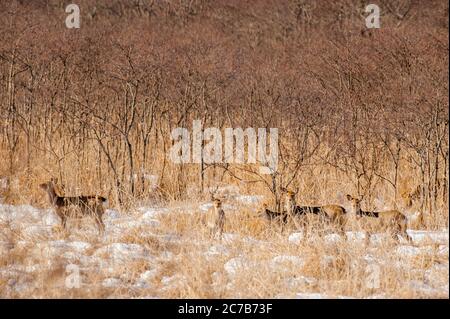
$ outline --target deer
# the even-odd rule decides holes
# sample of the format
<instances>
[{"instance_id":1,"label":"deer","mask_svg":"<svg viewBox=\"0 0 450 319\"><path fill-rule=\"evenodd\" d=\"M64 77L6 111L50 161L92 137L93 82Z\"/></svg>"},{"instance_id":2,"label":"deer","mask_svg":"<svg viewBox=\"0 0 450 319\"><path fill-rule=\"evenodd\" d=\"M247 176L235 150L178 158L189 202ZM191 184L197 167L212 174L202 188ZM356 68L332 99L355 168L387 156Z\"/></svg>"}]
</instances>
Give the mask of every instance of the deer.
<instances>
[{"instance_id":1,"label":"deer","mask_svg":"<svg viewBox=\"0 0 450 319\"><path fill-rule=\"evenodd\" d=\"M282 213L270 210L267 203L263 203L261 206L261 210L259 212L259 216L260 216L271 222L277 222L281 224L282 226L287 224L288 216L286 213Z\"/></svg>"},{"instance_id":2,"label":"deer","mask_svg":"<svg viewBox=\"0 0 450 319\"><path fill-rule=\"evenodd\" d=\"M294 221L296 216L308 217L308 215L316 215L321 218L325 222L335 226L340 234L345 235L344 228L346 220L346 210L342 206L336 205L307 206L297 206L295 198L296 192L289 190L284 190L285 194L285 203L284 208L288 215L292 217ZM303 222L303 226L306 226L306 218L302 218Z\"/></svg>"},{"instance_id":3,"label":"deer","mask_svg":"<svg viewBox=\"0 0 450 319\"><path fill-rule=\"evenodd\" d=\"M370 240L372 233L375 229L383 229L388 231L393 239L398 240L398 234L406 238L408 242L412 242L412 239L407 232L407 217L397 210L390 210L377 212L373 211L363 211L361 208L361 204L362 198L356 198L348 194L346 194L347 200L351 202L351 214L356 217L360 225L365 231L366 245ZM375 221L374 227L368 227L370 223L370 220Z\"/></svg>"},{"instance_id":4,"label":"deer","mask_svg":"<svg viewBox=\"0 0 450 319\"><path fill-rule=\"evenodd\" d=\"M423 191L421 185L419 185L415 188L411 191L412 192L406 190L401 193L401 198L403 199L404 207L408 209L413 207L414 203L415 203L421 199Z\"/></svg>"},{"instance_id":5,"label":"deer","mask_svg":"<svg viewBox=\"0 0 450 319\"><path fill-rule=\"evenodd\" d=\"M211 232L212 236L214 236L218 233L221 238L223 232L225 221L225 213L222 207L222 202L219 198L215 198L213 202L214 212L214 224L211 225Z\"/></svg>"},{"instance_id":6,"label":"deer","mask_svg":"<svg viewBox=\"0 0 450 319\"><path fill-rule=\"evenodd\" d=\"M63 195L61 189L57 185L57 179L52 178L50 181L40 184L39 187L45 191L48 195L50 203L55 209L56 213L61 219L62 228L66 229L66 221L70 214L71 209L76 209L83 215L92 215L96 223L99 228L100 232L104 231L105 226L102 220L102 216L104 213L107 206L108 200L104 197L98 195L80 196L73 196L71 197Z\"/></svg>"},{"instance_id":7,"label":"deer","mask_svg":"<svg viewBox=\"0 0 450 319\"><path fill-rule=\"evenodd\" d=\"M421 185L419 185L410 192L406 190L401 193L401 198L403 202L403 210L411 213L414 212L414 214L410 216L409 222L410 226L414 223L417 226L424 224L423 205L423 191Z\"/></svg>"}]
</instances>

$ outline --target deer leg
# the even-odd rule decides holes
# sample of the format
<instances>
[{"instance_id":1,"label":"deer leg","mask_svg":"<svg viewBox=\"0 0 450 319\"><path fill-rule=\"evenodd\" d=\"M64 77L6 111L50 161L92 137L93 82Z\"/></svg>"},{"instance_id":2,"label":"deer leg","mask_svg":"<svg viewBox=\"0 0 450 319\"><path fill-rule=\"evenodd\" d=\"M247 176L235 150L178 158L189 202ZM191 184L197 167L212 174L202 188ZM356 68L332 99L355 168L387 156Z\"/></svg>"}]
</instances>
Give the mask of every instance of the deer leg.
<instances>
[{"instance_id":1,"label":"deer leg","mask_svg":"<svg viewBox=\"0 0 450 319\"><path fill-rule=\"evenodd\" d=\"M105 228L105 226L102 220L103 211L102 207L98 206L96 209L95 220L99 228L100 233L101 232L104 232Z\"/></svg>"},{"instance_id":2,"label":"deer leg","mask_svg":"<svg viewBox=\"0 0 450 319\"><path fill-rule=\"evenodd\" d=\"M218 233L219 233L219 239L222 239L223 229L223 225L220 225Z\"/></svg>"},{"instance_id":3,"label":"deer leg","mask_svg":"<svg viewBox=\"0 0 450 319\"><path fill-rule=\"evenodd\" d=\"M329 228L330 225L329 220L325 219L320 219L317 223L315 227L316 227L318 235L320 240L323 240L324 237L331 232Z\"/></svg>"},{"instance_id":4,"label":"deer leg","mask_svg":"<svg viewBox=\"0 0 450 319\"><path fill-rule=\"evenodd\" d=\"M66 229L66 222L67 218L66 214L62 211L63 210L59 208L55 210L57 211L56 212L58 216L59 216L61 220L61 224L64 229Z\"/></svg>"},{"instance_id":5,"label":"deer leg","mask_svg":"<svg viewBox=\"0 0 450 319\"><path fill-rule=\"evenodd\" d=\"M399 229L400 228L399 232L402 236L406 238L409 243L412 243L413 241L411 237L407 232L407 224L408 223L404 222L400 225Z\"/></svg>"},{"instance_id":6,"label":"deer leg","mask_svg":"<svg viewBox=\"0 0 450 319\"><path fill-rule=\"evenodd\" d=\"M391 236L394 241L398 242L399 240L398 236L399 232L397 229L393 229L395 230L391 230L390 233Z\"/></svg>"},{"instance_id":7,"label":"deer leg","mask_svg":"<svg viewBox=\"0 0 450 319\"><path fill-rule=\"evenodd\" d=\"M399 240L398 236L400 236L404 237L407 241L408 243L412 243L412 239L406 231L406 230L402 225L398 227L398 229L395 233L395 237L398 242Z\"/></svg>"},{"instance_id":8,"label":"deer leg","mask_svg":"<svg viewBox=\"0 0 450 319\"><path fill-rule=\"evenodd\" d=\"M407 233L406 229L403 229L402 232L402 236L406 238L408 242L409 243L413 243L413 240L411 236Z\"/></svg>"},{"instance_id":9,"label":"deer leg","mask_svg":"<svg viewBox=\"0 0 450 319\"><path fill-rule=\"evenodd\" d=\"M99 228L100 233L101 232L104 232L105 228L105 226L102 220L101 216L97 215L95 216L95 220Z\"/></svg>"},{"instance_id":10,"label":"deer leg","mask_svg":"<svg viewBox=\"0 0 450 319\"><path fill-rule=\"evenodd\" d=\"M215 226L213 227L209 227L209 237L212 239L216 238L215 237L216 232L216 228Z\"/></svg>"},{"instance_id":11,"label":"deer leg","mask_svg":"<svg viewBox=\"0 0 450 319\"><path fill-rule=\"evenodd\" d=\"M278 225L279 223L280 227L280 232L283 233L288 222L288 216L286 215L284 215L276 218L279 218L276 221Z\"/></svg>"},{"instance_id":12,"label":"deer leg","mask_svg":"<svg viewBox=\"0 0 450 319\"><path fill-rule=\"evenodd\" d=\"M219 237L220 237L222 232L222 228L221 225L222 227L220 220L216 220L216 222L214 228L214 236L215 238L218 233Z\"/></svg>"},{"instance_id":13,"label":"deer leg","mask_svg":"<svg viewBox=\"0 0 450 319\"><path fill-rule=\"evenodd\" d=\"M344 230L344 226L342 222L341 223L341 219L339 219L337 223L337 229L338 235L342 238L348 239L347 238L346 234Z\"/></svg>"},{"instance_id":14,"label":"deer leg","mask_svg":"<svg viewBox=\"0 0 450 319\"><path fill-rule=\"evenodd\" d=\"M308 223L306 219L306 215L302 223L302 227L304 234L304 238L306 239L309 235Z\"/></svg>"},{"instance_id":15,"label":"deer leg","mask_svg":"<svg viewBox=\"0 0 450 319\"><path fill-rule=\"evenodd\" d=\"M65 215L61 215L61 224L64 230L65 228L66 230L66 225L67 217Z\"/></svg>"},{"instance_id":16,"label":"deer leg","mask_svg":"<svg viewBox=\"0 0 450 319\"><path fill-rule=\"evenodd\" d=\"M411 236L405 231L404 233L404 237L406 237L406 238L409 243L413 243L413 240Z\"/></svg>"},{"instance_id":17,"label":"deer leg","mask_svg":"<svg viewBox=\"0 0 450 319\"><path fill-rule=\"evenodd\" d=\"M400 222L396 220L392 221L387 225L387 230L392 239L396 242L399 242L399 237L397 236L401 233L402 229L402 226Z\"/></svg>"},{"instance_id":18,"label":"deer leg","mask_svg":"<svg viewBox=\"0 0 450 319\"><path fill-rule=\"evenodd\" d=\"M270 224L271 229L275 224L275 228L276 227L278 228L279 226L280 232L283 232L283 221L280 219L279 223L278 221L274 222L276 221L271 221Z\"/></svg>"}]
</instances>

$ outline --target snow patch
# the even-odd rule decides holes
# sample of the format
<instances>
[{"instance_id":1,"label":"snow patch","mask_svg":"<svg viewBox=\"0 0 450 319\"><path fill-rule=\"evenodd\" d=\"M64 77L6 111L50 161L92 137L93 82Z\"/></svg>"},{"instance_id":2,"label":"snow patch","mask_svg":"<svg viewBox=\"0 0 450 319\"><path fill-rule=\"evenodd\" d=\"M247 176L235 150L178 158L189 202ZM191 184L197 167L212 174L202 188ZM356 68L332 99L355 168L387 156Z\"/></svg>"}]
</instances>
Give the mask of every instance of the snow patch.
<instances>
[{"instance_id":1,"label":"snow patch","mask_svg":"<svg viewBox=\"0 0 450 319\"><path fill-rule=\"evenodd\" d=\"M237 195L239 196L235 196L235 198L237 201L247 205L254 205L258 204L264 200L264 196L260 195Z\"/></svg>"},{"instance_id":2,"label":"snow patch","mask_svg":"<svg viewBox=\"0 0 450 319\"><path fill-rule=\"evenodd\" d=\"M69 258L74 258L74 256L85 253L91 246L89 243L77 241L73 242L69 242L62 240L53 241L43 242L37 243L34 249L44 256L49 259L60 257Z\"/></svg>"},{"instance_id":3,"label":"snow patch","mask_svg":"<svg viewBox=\"0 0 450 319\"><path fill-rule=\"evenodd\" d=\"M237 234L229 233L223 233L222 236L223 241L226 243L231 243L236 241L241 237Z\"/></svg>"},{"instance_id":4,"label":"snow patch","mask_svg":"<svg viewBox=\"0 0 450 319\"><path fill-rule=\"evenodd\" d=\"M148 253L145 248L140 245L136 244L114 243L109 245L102 247L95 251L94 256L97 256L105 254L109 255L112 260L116 261L125 262L131 259L144 259L148 257Z\"/></svg>"},{"instance_id":5,"label":"snow patch","mask_svg":"<svg viewBox=\"0 0 450 319\"><path fill-rule=\"evenodd\" d=\"M299 277L287 278L286 278L284 282L288 289L295 289L299 287L312 286L318 285L317 284L318 280L312 277L298 276Z\"/></svg>"},{"instance_id":6,"label":"snow patch","mask_svg":"<svg viewBox=\"0 0 450 319\"><path fill-rule=\"evenodd\" d=\"M443 286L443 288L448 290L449 267L448 263L446 265L442 264L437 264L433 265L430 269L426 270L424 276L427 283L434 285L438 285L443 283L447 283Z\"/></svg>"},{"instance_id":7,"label":"snow patch","mask_svg":"<svg viewBox=\"0 0 450 319\"><path fill-rule=\"evenodd\" d=\"M156 276L158 272L156 269L151 269L153 270L148 270L142 273L139 278L142 280L147 281L147 282L153 280Z\"/></svg>"},{"instance_id":8,"label":"snow patch","mask_svg":"<svg viewBox=\"0 0 450 319\"><path fill-rule=\"evenodd\" d=\"M354 241L361 241L365 240L365 234L364 232L350 231L348 232L346 232L346 234L347 240Z\"/></svg>"},{"instance_id":9,"label":"snow patch","mask_svg":"<svg viewBox=\"0 0 450 319\"><path fill-rule=\"evenodd\" d=\"M412 246L408 245L401 245L396 248L396 250L397 254L401 255L410 256L415 256L421 254L429 254L433 253L433 248L429 246L419 247Z\"/></svg>"},{"instance_id":10,"label":"snow patch","mask_svg":"<svg viewBox=\"0 0 450 319\"><path fill-rule=\"evenodd\" d=\"M186 282L186 278L182 275L178 274L176 274L172 276L164 276L161 280L161 284L165 286L162 289L164 290L172 288L177 288L184 284Z\"/></svg>"},{"instance_id":11,"label":"snow patch","mask_svg":"<svg viewBox=\"0 0 450 319\"><path fill-rule=\"evenodd\" d=\"M438 295L442 295L443 292L447 292L448 295L448 285L443 289L437 289L423 282L415 280L409 282L409 287L414 290L426 296L432 297L433 296Z\"/></svg>"},{"instance_id":12,"label":"snow patch","mask_svg":"<svg viewBox=\"0 0 450 319\"><path fill-rule=\"evenodd\" d=\"M213 208L213 204L211 203L206 203L199 205L199 209L204 212L206 212Z\"/></svg>"},{"instance_id":13,"label":"snow patch","mask_svg":"<svg viewBox=\"0 0 450 319\"><path fill-rule=\"evenodd\" d=\"M343 238L338 234L335 233L327 235L324 238L326 243L336 243L340 242Z\"/></svg>"},{"instance_id":14,"label":"snow patch","mask_svg":"<svg viewBox=\"0 0 450 319\"><path fill-rule=\"evenodd\" d=\"M151 269L153 270L148 270L142 273L134 285L135 288L145 289L150 287L149 281L150 282L157 277L158 271L155 269Z\"/></svg>"},{"instance_id":15,"label":"snow patch","mask_svg":"<svg viewBox=\"0 0 450 319\"><path fill-rule=\"evenodd\" d=\"M442 244L449 244L449 230L435 231L411 230L407 230L408 234L412 237L413 241L416 242L429 241Z\"/></svg>"},{"instance_id":16,"label":"snow patch","mask_svg":"<svg viewBox=\"0 0 450 319\"><path fill-rule=\"evenodd\" d=\"M241 257L236 257L229 260L224 264L224 268L226 272L227 272L229 276L234 276L241 272L246 271L248 271L252 269L253 263L248 260L248 259Z\"/></svg>"},{"instance_id":17,"label":"snow patch","mask_svg":"<svg viewBox=\"0 0 450 319\"><path fill-rule=\"evenodd\" d=\"M103 287L112 288L120 287L122 285L122 281L120 279L116 278L107 278L103 280L102 285Z\"/></svg>"},{"instance_id":18,"label":"snow patch","mask_svg":"<svg viewBox=\"0 0 450 319\"><path fill-rule=\"evenodd\" d=\"M325 294L319 293L297 293L296 296L297 299L354 299L353 297L345 296L330 296Z\"/></svg>"},{"instance_id":19,"label":"snow patch","mask_svg":"<svg viewBox=\"0 0 450 319\"><path fill-rule=\"evenodd\" d=\"M159 217L160 213L157 209L147 208L143 214L142 213L141 219L145 220L149 219L151 220L155 219Z\"/></svg>"},{"instance_id":20,"label":"snow patch","mask_svg":"<svg viewBox=\"0 0 450 319\"><path fill-rule=\"evenodd\" d=\"M211 257L221 255L228 255L229 253L228 249L223 245L219 244L211 246L210 246L208 250L205 253L205 255Z\"/></svg>"},{"instance_id":21,"label":"snow patch","mask_svg":"<svg viewBox=\"0 0 450 319\"><path fill-rule=\"evenodd\" d=\"M50 211L49 211L45 213L44 214L42 218L42 222L44 226L56 226L60 224L61 223L60 219L54 212Z\"/></svg>"},{"instance_id":22,"label":"snow patch","mask_svg":"<svg viewBox=\"0 0 450 319\"><path fill-rule=\"evenodd\" d=\"M102 219L105 220L111 220L120 218L120 213L118 211L110 209L107 209L103 215Z\"/></svg>"},{"instance_id":23,"label":"snow patch","mask_svg":"<svg viewBox=\"0 0 450 319\"><path fill-rule=\"evenodd\" d=\"M438 249L438 254L442 256L446 256L447 255L448 257L449 251L449 246L445 245L440 245Z\"/></svg>"},{"instance_id":24,"label":"snow patch","mask_svg":"<svg viewBox=\"0 0 450 319\"><path fill-rule=\"evenodd\" d=\"M288 240L290 243L295 244L299 244L304 238L304 234L300 232L296 232L298 233L293 233L289 235Z\"/></svg>"},{"instance_id":25,"label":"snow patch","mask_svg":"<svg viewBox=\"0 0 450 319\"><path fill-rule=\"evenodd\" d=\"M278 268L297 267L303 267L305 263L305 261L299 257L295 256L283 255L282 255L274 257L271 261L271 266L274 268Z\"/></svg>"}]
</instances>

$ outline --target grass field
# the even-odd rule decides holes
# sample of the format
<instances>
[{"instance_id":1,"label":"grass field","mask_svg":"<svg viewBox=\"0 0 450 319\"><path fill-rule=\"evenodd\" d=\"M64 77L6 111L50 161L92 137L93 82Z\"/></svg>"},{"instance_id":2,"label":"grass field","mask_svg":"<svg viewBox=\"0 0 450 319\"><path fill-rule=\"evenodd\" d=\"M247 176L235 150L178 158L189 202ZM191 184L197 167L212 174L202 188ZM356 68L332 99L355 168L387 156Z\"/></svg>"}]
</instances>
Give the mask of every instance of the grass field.
<instances>
[{"instance_id":1,"label":"grass field","mask_svg":"<svg viewBox=\"0 0 450 319\"><path fill-rule=\"evenodd\" d=\"M448 1L379 0L381 28L367 28L365 4L358 0L254 0L131 1L74 0L80 11L80 28L67 28L66 0L0 1L0 289L0 298L92 297L221 298L243 297L294 298L448 298L449 160ZM298 205L340 205L350 212L347 194L360 198L363 211L398 210L407 216L412 243L391 241L384 231L378 231L366 247L362 230L349 213L345 239L312 218L306 237L302 227L271 225L257 214L263 201L273 210L283 210L282 189L294 190ZM62 229L53 204L38 186L51 179L58 179L60 196L102 195L110 202L104 217L106 232L99 235L91 219L69 220L67 229ZM223 238L211 239L203 221L214 196L222 197L226 219ZM243 162L227 162L225 142L213 149L211 140L222 142L228 129L248 132L242 138ZM252 132L267 132L266 145L258 145L258 156L276 148L276 168L259 158L252 161ZM179 141L175 136L189 138L187 162L177 163L170 154ZM208 152L219 155L219 160L207 161ZM240 140L234 136L236 159ZM195 133L195 123L200 123L203 129Z\"/></svg>"},{"instance_id":2,"label":"grass field","mask_svg":"<svg viewBox=\"0 0 450 319\"><path fill-rule=\"evenodd\" d=\"M105 216L106 232L100 236L90 218L80 220L74 219L68 222L69 231L62 230L58 219L51 210L24 205L16 206L0 205L1 230L0 290L5 298L65 298L69 297L92 298L448 298L448 277L449 273L448 250L448 227L435 231L409 230L414 242L409 244L402 238L398 244L382 233L373 236L369 245L365 246L364 233L349 226L346 239L333 232L322 236L314 235L304 238L302 232L288 227L282 233L277 225L271 225L256 214L255 205L259 197L241 195L228 200L225 206L227 221L222 238L210 239L206 228L199 222L211 207L210 203L175 202L167 206L157 207L142 206L127 212L108 210ZM71 285L73 274L79 274L78 286Z\"/></svg>"}]
</instances>

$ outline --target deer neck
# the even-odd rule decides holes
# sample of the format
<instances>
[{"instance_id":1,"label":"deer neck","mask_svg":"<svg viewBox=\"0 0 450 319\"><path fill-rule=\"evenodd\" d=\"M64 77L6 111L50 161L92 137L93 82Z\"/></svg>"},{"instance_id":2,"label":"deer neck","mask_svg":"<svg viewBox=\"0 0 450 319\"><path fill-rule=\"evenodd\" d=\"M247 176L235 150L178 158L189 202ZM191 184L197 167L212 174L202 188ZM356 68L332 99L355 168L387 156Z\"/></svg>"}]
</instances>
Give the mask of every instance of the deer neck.
<instances>
[{"instance_id":1,"label":"deer neck","mask_svg":"<svg viewBox=\"0 0 450 319\"><path fill-rule=\"evenodd\" d=\"M285 207L286 211L289 213L293 212L295 205L295 200L292 198L288 198L286 202Z\"/></svg>"},{"instance_id":2,"label":"deer neck","mask_svg":"<svg viewBox=\"0 0 450 319\"><path fill-rule=\"evenodd\" d=\"M358 217L360 217L362 214L361 206L359 205L356 207L352 208L353 212L353 216L354 215Z\"/></svg>"},{"instance_id":3,"label":"deer neck","mask_svg":"<svg viewBox=\"0 0 450 319\"><path fill-rule=\"evenodd\" d=\"M215 207L216 214L220 216L223 215L224 215L224 211L223 211L222 207Z\"/></svg>"}]
</instances>

